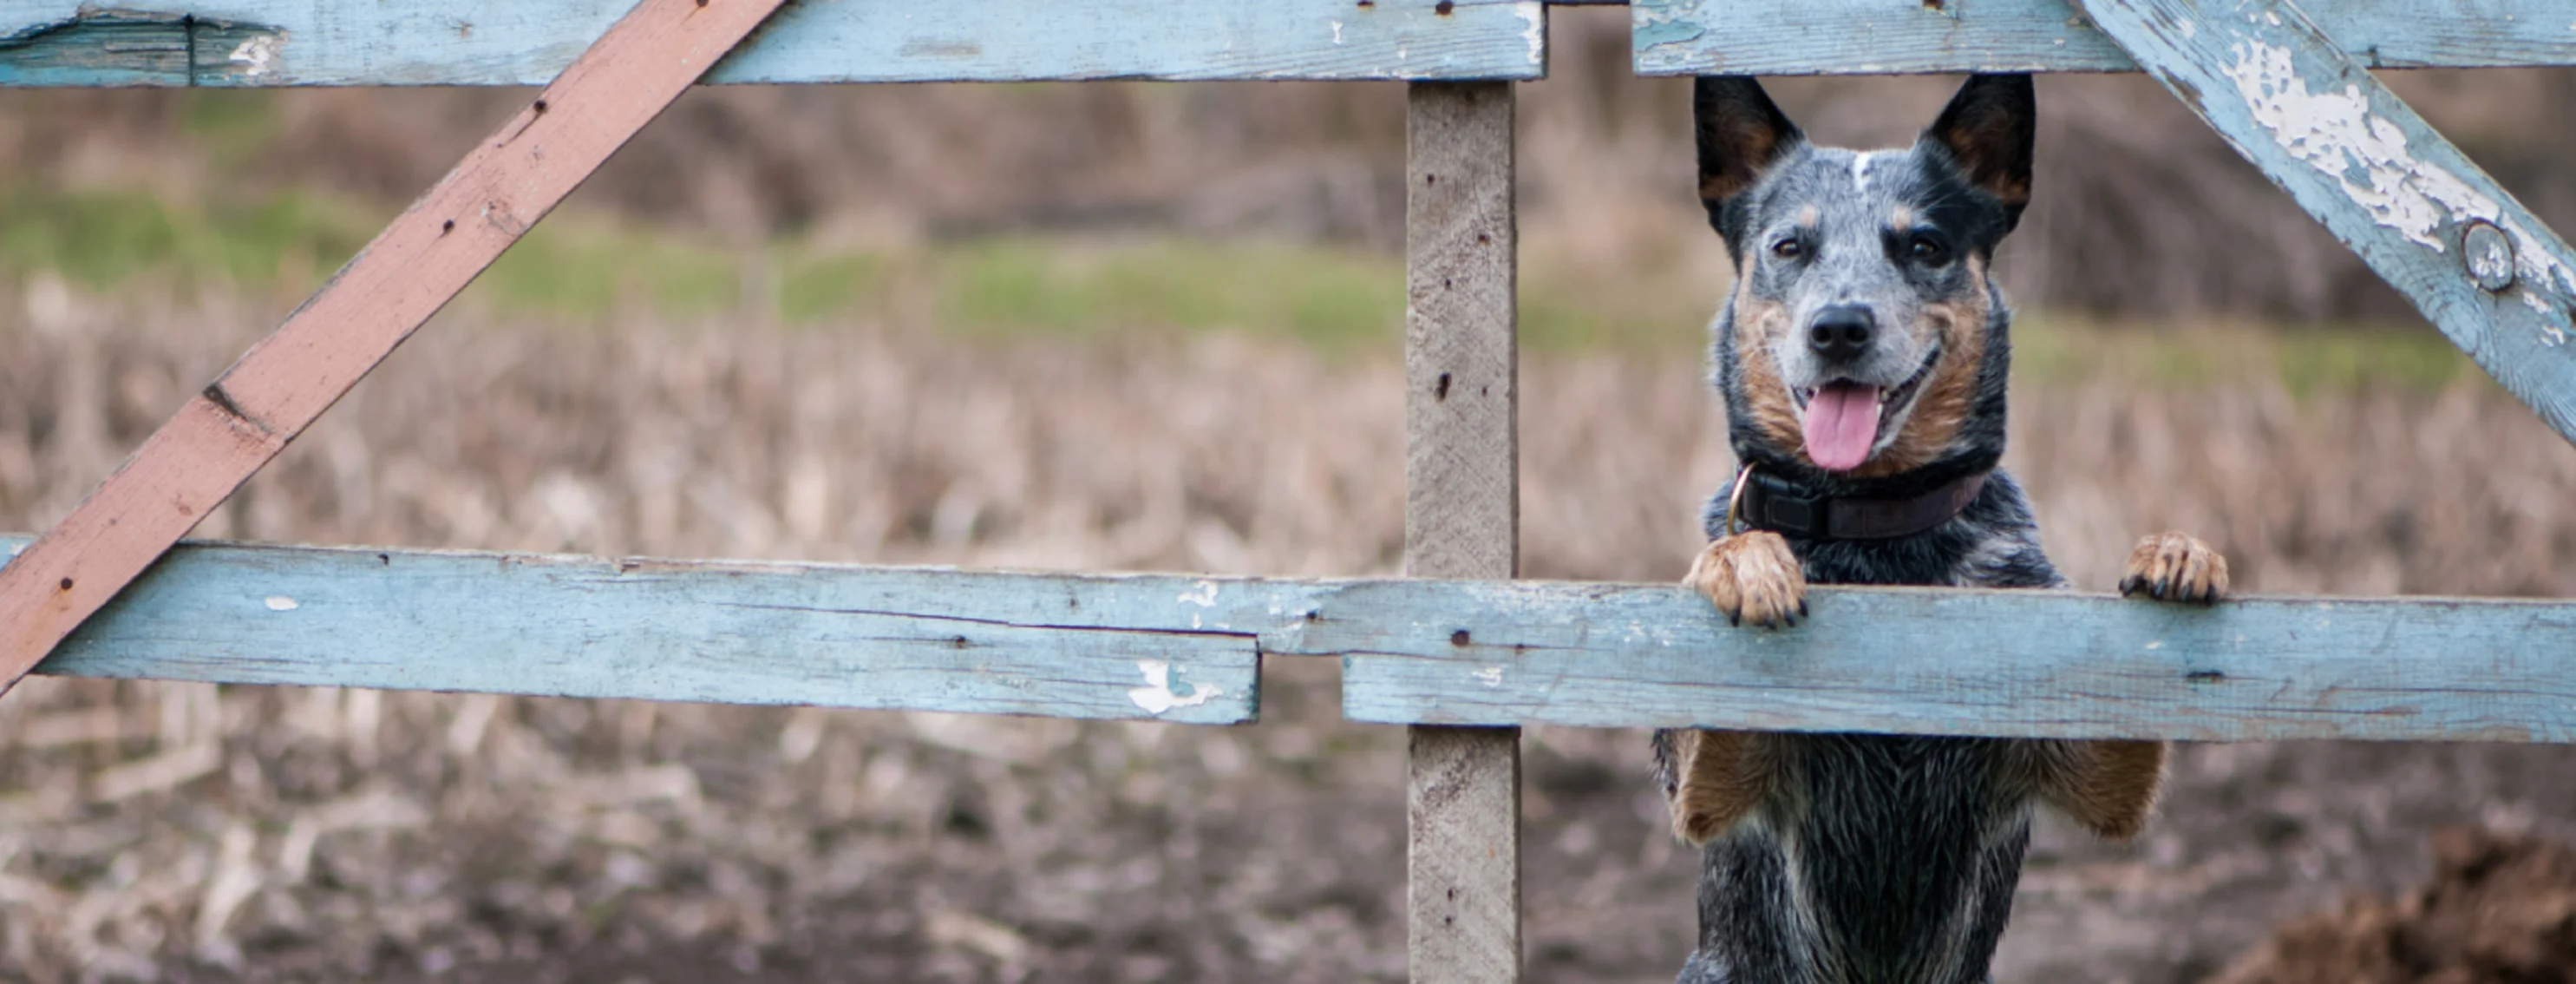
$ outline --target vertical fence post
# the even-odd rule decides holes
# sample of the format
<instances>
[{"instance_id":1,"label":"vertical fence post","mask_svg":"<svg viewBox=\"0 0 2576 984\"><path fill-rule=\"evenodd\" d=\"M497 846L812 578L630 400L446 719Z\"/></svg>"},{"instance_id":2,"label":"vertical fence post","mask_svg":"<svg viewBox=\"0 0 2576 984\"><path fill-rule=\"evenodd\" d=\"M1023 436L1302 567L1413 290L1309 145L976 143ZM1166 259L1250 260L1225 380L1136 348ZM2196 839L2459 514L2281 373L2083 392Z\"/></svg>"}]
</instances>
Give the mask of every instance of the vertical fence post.
<instances>
[{"instance_id":1,"label":"vertical fence post","mask_svg":"<svg viewBox=\"0 0 2576 984\"><path fill-rule=\"evenodd\" d=\"M1415 83L1409 87L1408 132L1407 494L1405 567L1410 576L1491 579L1513 578L1517 567L1516 224L1514 209L1514 90L1509 82ZM1410 728L1409 806L1409 969L1413 982L1517 982L1520 978L1519 857L1519 728Z\"/></svg>"}]
</instances>

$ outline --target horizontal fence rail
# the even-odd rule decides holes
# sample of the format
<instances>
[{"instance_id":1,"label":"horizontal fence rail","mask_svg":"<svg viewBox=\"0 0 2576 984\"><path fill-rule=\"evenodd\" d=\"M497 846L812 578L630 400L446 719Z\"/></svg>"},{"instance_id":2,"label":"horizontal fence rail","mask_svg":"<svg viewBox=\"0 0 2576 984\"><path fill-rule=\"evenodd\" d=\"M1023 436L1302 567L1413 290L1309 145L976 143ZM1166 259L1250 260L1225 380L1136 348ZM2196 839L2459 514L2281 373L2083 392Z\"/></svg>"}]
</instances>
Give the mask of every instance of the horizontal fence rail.
<instances>
[{"instance_id":1,"label":"horizontal fence rail","mask_svg":"<svg viewBox=\"0 0 2576 984\"><path fill-rule=\"evenodd\" d=\"M1781 632L1728 627L1701 599L1675 586L1394 579L1352 581L1014 573L833 565L642 561L459 552L192 544L178 549L67 641L37 672L67 676L346 686L1232 723L1254 720L1262 655L1343 657L1345 715L1364 722L1486 725L1693 726L2092 738L2576 741L2576 603L2440 599L2247 598L2207 610L2070 592L1816 589L1809 623Z\"/></svg>"},{"instance_id":2,"label":"horizontal fence rail","mask_svg":"<svg viewBox=\"0 0 2576 984\"><path fill-rule=\"evenodd\" d=\"M1987 72L2124 72L2140 70L2135 62L2066 0L1633 0L1634 64L1640 75L1783 75ZM2561 0L2336 0L2311 4L2317 22L2347 52L2371 68L2576 65L2576 12Z\"/></svg>"},{"instance_id":3,"label":"horizontal fence rail","mask_svg":"<svg viewBox=\"0 0 2576 984\"><path fill-rule=\"evenodd\" d=\"M1272 0L1186 3L1152 0L802 0L787 7L706 78L713 83L1000 81L1099 79L1535 79L1544 71L1544 7L1538 0ZM548 82L634 5L632 0L137 0L0 0L0 86L540 85Z\"/></svg>"},{"instance_id":4,"label":"horizontal fence rail","mask_svg":"<svg viewBox=\"0 0 2576 984\"><path fill-rule=\"evenodd\" d=\"M34 672L61 676L332 686L1173 721L1206 724L1249 723L1257 712L1258 636L1214 623L1223 614L1198 601L1217 589L1185 577L1045 577L918 569L647 561L467 552L191 544L176 549L62 643ZM0 539L0 556L27 541Z\"/></svg>"}]
</instances>

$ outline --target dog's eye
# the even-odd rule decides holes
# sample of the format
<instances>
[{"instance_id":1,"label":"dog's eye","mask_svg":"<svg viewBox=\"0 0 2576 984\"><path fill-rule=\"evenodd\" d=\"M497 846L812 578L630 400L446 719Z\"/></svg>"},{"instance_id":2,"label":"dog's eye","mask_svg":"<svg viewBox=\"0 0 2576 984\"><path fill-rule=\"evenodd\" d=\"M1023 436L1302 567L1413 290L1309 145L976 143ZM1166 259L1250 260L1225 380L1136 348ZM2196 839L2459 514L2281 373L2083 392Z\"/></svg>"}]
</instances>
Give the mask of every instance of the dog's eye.
<instances>
[{"instance_id":1,"label":"dog's eye","mask_svg":"<svg viewBox=\"0 0 2576 984\"><path fill-rule=\"evenodd\" d=\"M1930 265L1936 265L1946 261L1948 257L1948 249L1934 237L1919 235L1912 238L1909 247L1909 254L1915 261Z\"/></svg>"},{"instance_id":2,"label":"dog's eye","mask_svg":"<svg viewBox=\"0 0 2576 984\"><path fill-rule=\"evenodd\" d=\"M1784 259L1794 259L1803 255L1803 246L1797 239L1791 238L1778 241L1770 248L1775 256Z\"/></svg>"}]
</instances>

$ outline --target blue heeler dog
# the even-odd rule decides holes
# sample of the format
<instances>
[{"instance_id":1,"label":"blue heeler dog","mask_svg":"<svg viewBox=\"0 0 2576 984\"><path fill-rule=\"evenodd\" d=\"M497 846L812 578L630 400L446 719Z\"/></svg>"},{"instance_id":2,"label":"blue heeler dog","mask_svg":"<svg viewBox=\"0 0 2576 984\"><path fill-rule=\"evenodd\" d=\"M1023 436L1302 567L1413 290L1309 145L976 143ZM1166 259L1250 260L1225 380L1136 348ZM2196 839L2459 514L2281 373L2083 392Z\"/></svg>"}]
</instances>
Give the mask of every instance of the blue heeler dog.
<instances>
[{"instance_id":1,"label":"blue heeler dog","mask_svg":"<svg viewBox=\"0 0 2576 984\"><path fill-rule=\"evenodd\" d=\"M1991 256L2029 201L2036 104L2027 75L1973 76L1912 148L1861 153L1813 146L1751 79L1701 78L1694 98L1701 198L1737 265L1734 293L1714 325L1715 383L1725 396L1733 450L1746 469L1708 503L1708 544L1687 578L1736 624L1786 630L1804 616L1806 583L2055 588L2066 584L2043 553L2025 495L1997 465L2004 447L2009 311L1988 275ZM2166 751L2161 742L2024 740L1666 730L1653 743L1676 834L1702 847L1699 944L1679 977L1686 984L1967 984L1986 981L2019 876L2033 804L2047 804L2107 838L2134 836L2153 806ZM2130 559L2123 593L2208 604L2228 589L2225 560L2195 539L2173 532L2145 538Z\"/></svg>"}]
</instances>

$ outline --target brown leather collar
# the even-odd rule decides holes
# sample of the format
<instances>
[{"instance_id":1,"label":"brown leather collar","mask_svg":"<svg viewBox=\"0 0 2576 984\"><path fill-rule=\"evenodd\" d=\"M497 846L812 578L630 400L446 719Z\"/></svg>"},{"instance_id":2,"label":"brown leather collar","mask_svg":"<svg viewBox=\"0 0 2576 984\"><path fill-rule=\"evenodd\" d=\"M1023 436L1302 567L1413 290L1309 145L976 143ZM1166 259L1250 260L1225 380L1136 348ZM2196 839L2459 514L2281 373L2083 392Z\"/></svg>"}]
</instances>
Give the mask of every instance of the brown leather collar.
<instances>
[{"instance_id":1,"label":"brown leather collar","mask_svg":"<svg viewBox=\"0 0 2576 984\"><path fill-rule=\"evenodd\" d=\"M1916 496L1903 498L1866 498L1815 496L1786 481L1748 467L1736 518L1745 526L1805 539L1836 540L1880 539L1908 536L1931 530L1956 517L1979 494L1989 473L1970 473Z\"/></svg>"}]
</instances>

